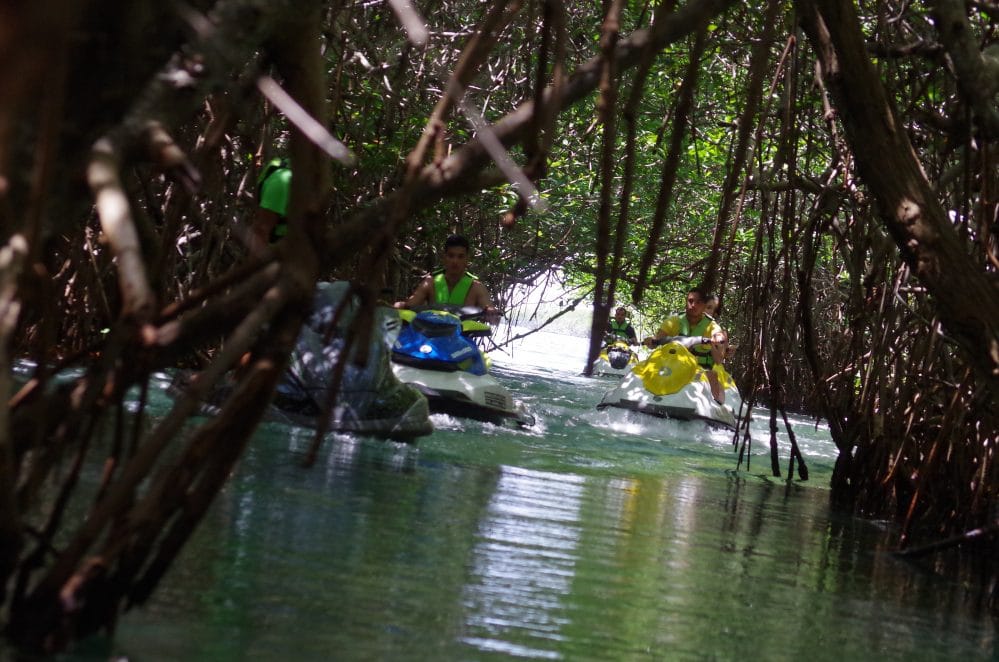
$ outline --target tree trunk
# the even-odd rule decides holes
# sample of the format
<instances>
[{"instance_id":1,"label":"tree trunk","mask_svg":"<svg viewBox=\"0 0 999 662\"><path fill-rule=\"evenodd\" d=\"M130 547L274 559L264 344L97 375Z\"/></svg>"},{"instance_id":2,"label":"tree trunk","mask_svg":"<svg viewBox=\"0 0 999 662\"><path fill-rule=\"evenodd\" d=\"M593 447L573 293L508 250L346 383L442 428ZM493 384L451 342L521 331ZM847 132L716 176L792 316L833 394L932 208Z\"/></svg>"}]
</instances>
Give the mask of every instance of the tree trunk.
<instances>
[{"instance_id":1,"label":"tree trunk","mask_svg":"<svg viewBox=\"0 0 999 662\"><path fill-rule=\"evenodd\" d=\"M900 124L876 70L869 59L853 3L845 0L797 0L803 27L817 52L825 80L829 86L862 179L874 196L879 215L914 274L923 282L933 297L945 331L962 349L977 372L987 407L999 409L999 290L983 268L971 260L945 210L937 200L904 129Z\"/></svg>"}]
</instances>

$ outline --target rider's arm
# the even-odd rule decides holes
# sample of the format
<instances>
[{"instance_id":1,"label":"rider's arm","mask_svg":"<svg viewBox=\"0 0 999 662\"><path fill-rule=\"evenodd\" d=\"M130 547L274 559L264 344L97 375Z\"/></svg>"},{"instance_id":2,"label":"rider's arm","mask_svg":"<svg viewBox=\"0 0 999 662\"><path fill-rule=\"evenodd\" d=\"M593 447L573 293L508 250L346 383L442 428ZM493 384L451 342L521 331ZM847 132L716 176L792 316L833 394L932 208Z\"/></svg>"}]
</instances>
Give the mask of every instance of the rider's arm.
<instances>
[{"instance_id":1,"label":"rider's arm","mask_svg":"<svg viewBox=\"0 0 999 662\"><path fill-rule=\"evenodd\" d=\"M728 340L728 333L716 322L712 321L708 327L707 331L711 339L711 351L713 361L717 364L723 365L726 357Z\"/></svg>"},{"instance_id":2,"label":"rider's arm","mask_svg":"<svg viewBox=\"0 0 999 662\"><path fill-rule=\"evenodd\" d=\"M271 233L278 224L287 214L290 195L290 187L292 172L288 167L282 167L272 171L260 185L258 208L252 222L251 251L255 253L260 252L268 246L271 240Z\"/></svg>"},{"instance_id":3,"label":"rider's arm","mask_svg":"<svg viewBox=\"0 0 999 662\"><path fill-rule=\"evenodd\" d=\"M678 317L668 317L662 324L655 336L645 339L644 343L646 346L653 347L657 344L655 341L664 338L677 335L680 327Z\"/></svg>"},{"instance_id":4,"label":"rider's arm","mask_svg":"<svg viewBox=\"0 0 999 662\"><path fill-rule=\"evenodd\" d=\"M427 277L420 283L409 297L405 301L395 301L394 308L410 308L422 305L433 303L433 283L432 278Z\"/></svg>"},{"instance_id":5,"label":"rider's arm","mask_svg":"<svg viewBox=\"0 0 999 662\"><path fill-rule=\"evenodd\" d=\"M469 294L466 298L466 304L483 309L486 321L491 324L495 324L499 322L500 316L499 311L492 306L491 299L488 290L480 281L475 280L469 290Z\"/></svg>"},{"instance_id":6,"label":"rider's arm","mask_svg":"<svg viewBox=\"0 0 999 662\"><path fill-rule=\"evenodd\" d=\"M258 253L264 250L268 245L270 241L270 236L281 217L275 212L269 209L262 207L258 207L255 214L251 228L250 249L252 253Z\"/></svg>"}]
</instances>

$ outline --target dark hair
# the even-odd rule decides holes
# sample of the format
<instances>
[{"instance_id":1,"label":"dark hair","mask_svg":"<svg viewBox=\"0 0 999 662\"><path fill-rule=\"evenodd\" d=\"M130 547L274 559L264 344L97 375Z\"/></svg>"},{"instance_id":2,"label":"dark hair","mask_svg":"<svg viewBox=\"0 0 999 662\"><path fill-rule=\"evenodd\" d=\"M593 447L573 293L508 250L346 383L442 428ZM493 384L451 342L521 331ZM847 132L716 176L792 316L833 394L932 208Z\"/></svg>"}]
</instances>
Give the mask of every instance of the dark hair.
<instances>
[{"instance_id":1,"label":"dark hair","mask_svg":"<svg viewBox=\"0 0 999 662\"><path fill-rule=\"evenodd\" d=\"M688 291L688 294L692 292L697 293L702 303L706 303L712 295L707 292L706 289L700 286L691 287Z\"/></svg>"},{"instance_id":2,"label":"dark hair","mask_svg":"<svg viewBox=\"0 0 999 662\"><path fill-rule=\"evenodd\" d=\"M444 243L444 248L445 252L448 248L455 247L463 247L465 250L470 252L470 246L468 240L462 235L455 234L449 236Z\"/></svg>"}]
</instances>

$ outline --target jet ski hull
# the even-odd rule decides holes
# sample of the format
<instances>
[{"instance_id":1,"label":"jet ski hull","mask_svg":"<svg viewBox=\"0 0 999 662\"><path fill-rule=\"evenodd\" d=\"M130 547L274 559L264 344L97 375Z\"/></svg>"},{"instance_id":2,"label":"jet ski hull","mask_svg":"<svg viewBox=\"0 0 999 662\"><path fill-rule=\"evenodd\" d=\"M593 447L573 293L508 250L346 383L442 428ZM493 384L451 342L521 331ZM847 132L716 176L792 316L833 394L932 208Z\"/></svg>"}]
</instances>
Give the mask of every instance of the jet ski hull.
<instances>
[{"instance_id":1,"label":"jet ski hull","mask_svg":"<svg viewBox=\"0 0 999 662\"><path fill-rule=\"evenodd\" d=\"M429 417L430 411L428 399L418 389L406 384L397 384L390 390L381 392L375 401L370 401L370 391L356 392L348 387L342 388L335 404L324 425L320 426L322 411L314 401L289 397L278 390L273 401L264 411L261 421L317 429L323 427L324 431L368 436L413 444L418 437L431 434L433 430ZM204 416L218 416L226 399L232 395L235 385L230 379L215 387L205 400L199 403L198 414ZM194 373L190 371L179 371L167 391L173 397L179 397L189 386ZM358 406L358 402L365 402L364 408ZM327 397L325 392L316 397Z\"/></svg>"},{"instance_id":2,"label":"jet ski hull","mask_svg":"<svg viewBox=\"0 0 999 662\"><path fill-rule=\"evenodd\" d=\"M462 371L445 371L425 369L393 362L392 368L396 376L401 382L413 385L426 396L431 412L475 419L498 424L510 420L522 425L533 425L534 419L517 405L507 390L491 375L476 375Z\"/></svg>"}]
</instances>

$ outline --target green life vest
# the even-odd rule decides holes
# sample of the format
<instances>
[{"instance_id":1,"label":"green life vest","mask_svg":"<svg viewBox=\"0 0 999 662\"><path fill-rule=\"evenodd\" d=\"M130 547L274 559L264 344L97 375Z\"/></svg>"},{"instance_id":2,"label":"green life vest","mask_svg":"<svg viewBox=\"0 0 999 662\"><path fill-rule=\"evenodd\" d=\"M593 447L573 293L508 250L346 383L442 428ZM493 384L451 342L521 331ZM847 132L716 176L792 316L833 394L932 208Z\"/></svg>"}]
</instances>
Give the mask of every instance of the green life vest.
<instances>
[{"instance_id":1,"label":"green life vest","mask_svg":"<svg viewBox=\"0 0 999 662\"><path fill-rule=\"evenodd\" d=\"M260 207L273 212L280 218L269 236L272 243L286 235L288 231L287 218L287 211L290 195L291 170L286 159L276 158L268 162L259 176L257 183L257 192Z\"/></svg>"},{"instance_id":2,"label":"green life vest","mask_svg":"<svg viewBox=\"0 0 999 662\"><path fill-rule=\"evenodd\" d=\"M610 326L614 335L625 339L629 339L633 336L627 332L630 328L630 323L626 321L622 323L618 323L616 319L612 318L610 320Z\"/></svg>"},{"instance_id":3,"label":"green life vest","mask_svg":"<svg viewBox=\"0 0 999 662\"><path fill-rule=\"evenodd\" d=\"M475 279L472 275L466 272L458 282L453 290L449 290L444 273L436 273L433 278L434 286L435 301L439 303L444 303L459 306L463 306L468 293Z\"/></svg>"},{"instance_id":4,"label":"green life vest","mask_svg":"<svg viewBox=\"0 0 999 662\"><path fill-rule=\"evenodd\" d=\"M691 327L686 315L679 315L680 325L680 331L679 335L686 336L700 336L705 337L710 336L709 329L714 321L711 317L705 314L697 324ZM711 368L714 364L710 344L697 344L690 350L697 360L698 364L706 368Z\"/></svg>"}]
</instances>

